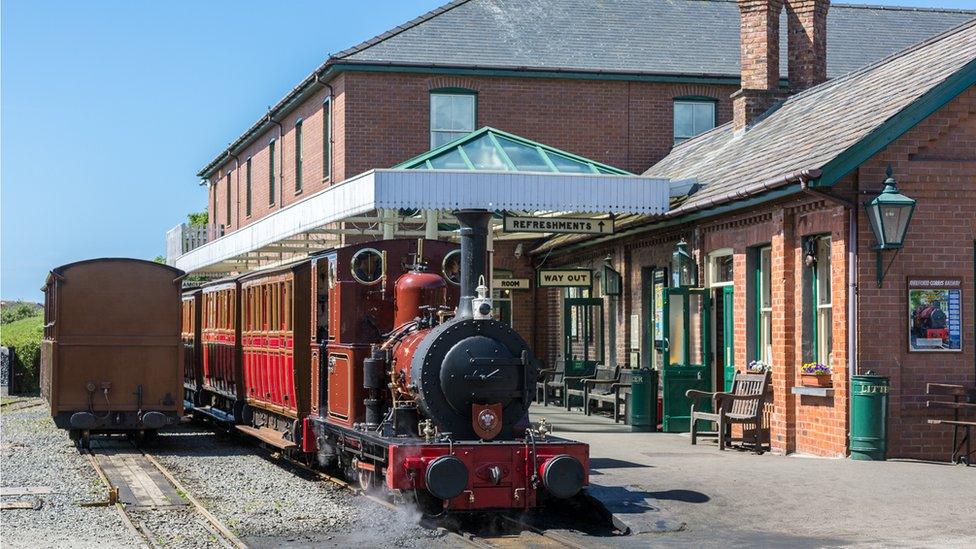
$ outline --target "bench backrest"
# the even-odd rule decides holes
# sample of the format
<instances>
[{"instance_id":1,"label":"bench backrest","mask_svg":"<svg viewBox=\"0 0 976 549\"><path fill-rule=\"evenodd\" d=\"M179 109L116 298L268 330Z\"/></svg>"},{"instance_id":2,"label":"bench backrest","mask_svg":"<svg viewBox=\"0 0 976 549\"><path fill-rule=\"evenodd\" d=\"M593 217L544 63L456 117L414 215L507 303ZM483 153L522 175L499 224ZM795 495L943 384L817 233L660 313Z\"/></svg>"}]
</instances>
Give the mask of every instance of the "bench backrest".
<instances>
[{"instance_id":1,"label":"bench backrest","mask_svg":"<svg viewBox=\"0 0 976 549\"><path fill-rule=\"evenodd\" d=\"M618 382L622 384L630 384L632 381L633 369L627 368L622 368L619 373Z\"/></svg>"},{"instance_id":2,"label":"bench backrest","mask_svg":"<svg viewBox=\"0 0 976 549\"><path fill-rule=\"evenodd\" d=\"M733 380L732 393L738 396L747 396L762 395L766 392L770 379L770 372L757 374L737 372ZM734 400L731 412L735 414L750 415L757 414L762 403L762 399L754 400Z\"/></svg>"},{"instance_id":3,"label":"bench backrest","mask_svg":"<svg viewBox=\"0 0 976 549\"><path fill-rule=\"evenodd\" d=\"M602 366L597 366L595 374L594 379L602 381L612 381L616 380L618 367L604 366L600 365Z\"/></svg>"}]
</instances>

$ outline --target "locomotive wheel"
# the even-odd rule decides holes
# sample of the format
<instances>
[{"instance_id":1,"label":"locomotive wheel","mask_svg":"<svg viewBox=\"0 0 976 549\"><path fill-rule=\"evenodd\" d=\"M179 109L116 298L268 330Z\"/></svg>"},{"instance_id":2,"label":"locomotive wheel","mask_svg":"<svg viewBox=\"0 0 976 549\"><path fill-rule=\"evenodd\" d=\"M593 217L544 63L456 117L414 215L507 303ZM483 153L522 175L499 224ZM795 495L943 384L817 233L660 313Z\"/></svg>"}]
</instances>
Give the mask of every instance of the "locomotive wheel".
<instances>
[{"instance_id":1,"label":"locomotive wheel","mask_svg":"<svg viewBox=\"0 0 976 549\"><path fill-rule=\"evenodd\" d=\"M415 502L419 510L427 517L438 517L443 515L445 511L444 506L444 501L434 496L425 490L415 490L413 493Z\"/></svg>"},{"instance_id":2,"label":"locomotive wheel","mask_svg":"<svg viewBox=\"0 0 976 549\"><path fill-rule=\"evenodd\" d=\"M362 491L369 493L373 492L375 489L377 484L375 471L371 471L359 468L358 475L359 486Z\"/></svg>"}]
</instances>

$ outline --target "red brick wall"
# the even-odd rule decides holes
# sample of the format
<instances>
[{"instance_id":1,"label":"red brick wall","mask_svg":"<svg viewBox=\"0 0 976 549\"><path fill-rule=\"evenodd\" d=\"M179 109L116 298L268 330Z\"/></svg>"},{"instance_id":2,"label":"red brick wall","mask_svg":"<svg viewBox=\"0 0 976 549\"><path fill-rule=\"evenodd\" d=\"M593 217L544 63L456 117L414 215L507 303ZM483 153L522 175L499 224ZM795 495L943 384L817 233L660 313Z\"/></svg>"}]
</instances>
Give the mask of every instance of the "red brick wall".
<instances>
[{"instance_id":1,"label":"red brick wall","mask_svg":"<svg viewBox=\"0 0 976 549\"><path fill-rule=\"evenodd\" d=\"M733 282L735 290L734 332L735 364L740 372L756 354L751 344L756 329L750 295L754 291L749 254L759 246L772 245L773 343L773 400L768 407L771 445L779 453L800 453L828 456L844 455L846 451L847 398L846 268L847 214L845 209L820 199L803 195L794 199L686 226L653 232L594 249L557 253L548 262L554 266L594 268L609 252L615 259L615 266L623 265L625 284L618 318L612 320L618 324L616 344L619 362L626 362L627 350L641 344L631 340L631 314L637 314L642 325L637 334L646 329L651 319L643 314L642 267L667 266L677 241L684 237L699 262L699 282L705 284L706 256L716 250L732 248L734 264ZM811 309L804 297L804 241L808 236L829 234L832 240L831 279L834 315L832 359L835 393L833 397L795 396L790 389L800 385L799 370L805 340L812 340L812 334L804 332L804 312ZM546 347L552 360L558 356L562 327L562 301L557 295L546 304L547 331L553 336Z\"/></svg>"},{"instance_id":2,"label":"red brick wall","mask_svg":"<svg viewBox=\"0 0 976 549\"><path fill-rule=\"evenodd\" d=\"M232 186L233 213L229 229L234 230L336 182L374 168L387 168L429 150L429 92L435 88L460 87L478 91L476 128L491 126L639 174L669 153L673 142L673 98L683 96L707 96L718 100L717 117L719 125L731 119L730 95L735 86L523 78L453 77L416 74L376 73L343 73L333 80L333 180L322 182L322 105L329 89L322 88L281 121L283 136L276 145L276 166L284 178L278 180L274 207L268 205L268 142L279 135L279 128L274 125L238 156L242 167L248 156L252 157L252 216L248 219L244 214L245 177L232 157L210 179L217 184L218 202L216 222L224 225L223 200L226 191L225 170L233 169ZM297 196L294 191L294 122L300 116L303 120L303 192ZM209 208L213 223L213 195L211 191Z\"/></svg>"},{"instance_id":3,"label":"red brick wall","mask_svg":"<svg viewBox=\"0 0 976 549\"><path fill-rule=\"evenodd\" d=\"M891 378L889 410L889 456L947 460L951 444L951 429L927 424L927 418L948 416L925 407L925 383L976 383L974 284L973 275L974 265L973 248L976 237L976 88L971 88L900 138L858 169L856 179L862 190L879 190L885 178L885 168L890 162L901 192L917 200L916 212L909 227L904 249L897 254L886 252L883 257L885 267L891 264L881 288L877 286L874 256L870 249L876 243L863 210L859 210L858 229L859 262L858 267L859 300L858 359L861 373L871 370ZM963 328L961 353L908 353L908 310L906 285L908 276L941 277L962 277Z\"/></svg>"},{"instance_id":4,"label":"red brick wall","mask_svg":"<svg viewBox=\"0 0 976 549\"><path fill-rule=\"evenodd\" d=\"M233 231L316 192L325 188L331 183L343 179L344 159L339 152L344 143L344 75L340 75L331 82L334 91L332 112L333 118L333 177L328 180L323 179L324 169L323 157L324 119L323 103L330 93L327 87L319 90L281 121L281 128L273 125L235 158L231 157L210 179L212 185L216 185L218 205L215 213L213 204L214 190L211 186L209 209L211 223L225 225L229 231ZM301 193L296 193L295 146L295 122L302 118L303 150L303 181ZM269 197L269 171L270 165L269 144L272 139L276 140L275 151L275 197ZM251 157L252 197L251 216L246 215L246 162ZM226 218L224 199L226 195L226 170L231 170L232 213L229 225Z\"/></svg>"}]
</instances>

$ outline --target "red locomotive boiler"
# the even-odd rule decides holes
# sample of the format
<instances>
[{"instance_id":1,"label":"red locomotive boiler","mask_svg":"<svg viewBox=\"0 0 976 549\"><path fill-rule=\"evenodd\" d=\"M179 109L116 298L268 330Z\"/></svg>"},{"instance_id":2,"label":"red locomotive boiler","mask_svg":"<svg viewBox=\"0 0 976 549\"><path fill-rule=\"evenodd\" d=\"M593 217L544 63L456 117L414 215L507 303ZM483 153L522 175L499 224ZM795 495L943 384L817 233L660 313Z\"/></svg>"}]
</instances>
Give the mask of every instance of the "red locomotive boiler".
<instances>
[{"instance_id":1,"label":"red locomotive boiler","mask_svg":"<svg viewBox=\"0 0 976 549\"><path fill-rule=\"evenodd\" d=\"M527 409L535 392L537 363L525 341L512 328L491 318L492 306L485 287L488 211L458 211L462 246L436 241L387 240L341 247L302 261L215 283L203 289L203 343L216 346L217 334L208 336L208 319L215 317L208 303L215 303L217 322L227 337L224 351L204 350L202 393L196 410L235 424L238 429L278 447L316 460L322 466L340 470L366 488L381 486L434 512L532 508L542 505L547 498L572 498L588 481L588 449L585 444L549 436L547 426L530 426ZM217 372L238 377L220 393L207 378ZM228 303L206 296L227 291ZM239 368L230 367L236 355Z\"/></svg>"}]
</instances>

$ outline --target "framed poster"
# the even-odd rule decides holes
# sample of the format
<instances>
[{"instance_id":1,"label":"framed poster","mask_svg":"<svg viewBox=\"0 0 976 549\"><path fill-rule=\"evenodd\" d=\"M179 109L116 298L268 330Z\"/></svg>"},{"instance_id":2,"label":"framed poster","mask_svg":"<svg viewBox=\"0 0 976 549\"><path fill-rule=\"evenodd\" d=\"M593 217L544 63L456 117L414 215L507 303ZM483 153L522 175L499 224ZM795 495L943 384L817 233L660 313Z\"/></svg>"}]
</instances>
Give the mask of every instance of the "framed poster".
<instances>
[{"instance_id":1,"label":"framed poster","mask_svg":"<svg viewBox=\"0 0 976 549\"><path fill-rule=\"evenodd\" d=\"M907 285L908 291L908 308L909 352L962 352L962 278L909 277Z\"/></svg>"}]
</instances>

